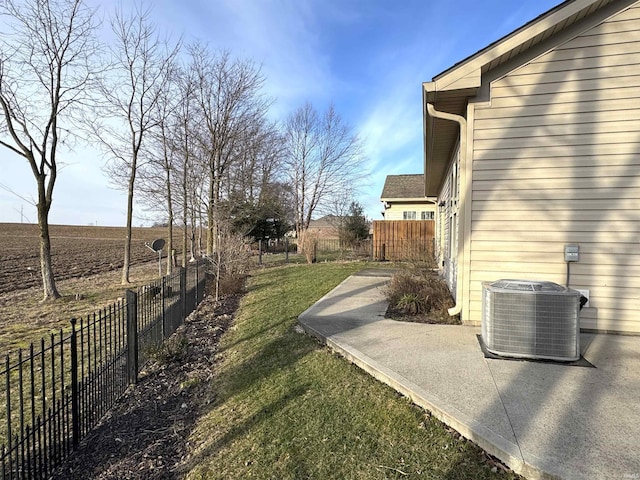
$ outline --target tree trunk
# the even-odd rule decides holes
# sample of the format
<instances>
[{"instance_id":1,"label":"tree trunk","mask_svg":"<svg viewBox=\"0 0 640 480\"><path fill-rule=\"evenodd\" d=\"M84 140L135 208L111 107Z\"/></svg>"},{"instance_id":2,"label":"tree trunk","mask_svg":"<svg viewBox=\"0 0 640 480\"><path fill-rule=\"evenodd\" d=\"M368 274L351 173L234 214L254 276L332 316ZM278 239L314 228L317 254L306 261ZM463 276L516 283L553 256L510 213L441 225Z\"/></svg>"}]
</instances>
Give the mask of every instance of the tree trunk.
<instances>
[{"instance_id":1,"label":"tree trunk","mask_svg":"<svg viewBox=\"0 0 640 480\"><path fill-rule=\"evenodd\" d=\"M55 280L52 268L51 255L51 247L48 221L49 205L44 196L44 177L38 178L39 196L39 201L37 205L38 222L40 233L40 257L41 271L43 283L43 301L56 299L61 297L56 287Z\"/></svg>"},{"instance_id":2,"label":"tree trunk","mask_svg":"<svg viewBox=\"0 0 640 480\"><path fill-rule=\"evenodd\" d=\"M130 283L129 277L130 261L131 242L132 220L132 196L130 193L128 196L130 200L128 202L126 232L124 252L123 264L121 280L121 284L125 285Z\"/></svg>"},{"instance_id":3,"label":"tree trunk","mask_svg":"<svg viewBox=\"0 0 640 480\"><path fill-rule=\"evenodd\" d=\"M190 226L190 257L189 261L193 263L196 259L196 232L198 229L198 235L199 240L200 238L200 232L198 228L198 217L197 213L195 209L195 201L192 207L190 215L191 215ZM201 243L199 243L198 251L197 253L199 257L201 254Z\"/></svg>"},{"instance_id":4,"label":"tree trunk","mask_svg":"<svg viewBox=\"0 0 640 480\"><path fill-rule=\"evenodd\" d=\"M207 234L206 253L207 257L211 257L213 253L214 237L214 210L215 196L214 192L215 186L215 182L212 172L212 177L209 183L209 199L207 207Z\"/></svg>"},{"instance_id":5,"label":"tree trunk","mask_svg":"<svg viewBox=\"0 0 640 480\"><path fill-rule=\"evenodd\" d=\"M166 179L167 193L168 221L168 227L167 252L168 252L167 259L167 270L166 272L168 276L172 273L174 257L172 254L173 248L173 225L174 219L171 184L170 171L168 167L166 171L167 177Z\"/></svg>"},{"instance_id":6,"label":"tree trunk","mask_svg":"<svg viewBox=\"0 0 640 480\"><path fill-rule=\"evenodd\" d=\"M188 237L187 239L188 233L188 229L187 214L186 209L183 213L183 224L182 247L182 252L181 267L186 268L187 259Z\"/></svg>"},{"instance_id":7,"label":"tree trunk","mask_svg":"<svg viewBox=\"0 0 640 480\"><path fill-rule=\"evenodd\" d=\"M218 208L221 195L220 191L221 187L219 174L215 174L211 182L210 186L209 205L207 211L208 216L207 251L207 255L209 256L218 251L219 221L219 215Z\"/></svg>"},{"instance_id":8,"label":"tree trunk","mask_svg":"<svg viewBox=\"0 0 640 480\"><path fill-rule=\"evenodd\" d=\"M173 215L171 212L169 215L169 219L167 237L168 235L167 244L167 267L166 274L169 275L173 272L173 262L175 261L175 257L172 252L173 252Z\"/></svg>"},{"instance_id":9,"label":"tree trunk","mask_svg":"<svg viewBox=\"0 0 640 480\"><path fill-rule=\"evenodd\" d=\"M181 264L184 269L187 265L187 251L188 237L187 239L188 231L187 232L188 224L188 208L187 185L186 181L187 175L187 162L185 158L183 170L182 185L183 206L182 210L183 222L182 249L182 259Z\"/></svg>"},{"instance_id":10,"label":"tree trunk","mask_svg":"<svg viewBox=\"0 0 640 480\"><path fill-rule=\"evenodd\" d=\"M198 257L202 255L203 248L202 246L203 240L203 226L202 215L202 211L199 211L198 215L199 219L198 229L197 250Z\"/></svg>"},{"instance_id":11,"label":"tree trunk","mask_svg":"<svg viewBox=\"0 0 640 480\"><path fill-rule=\"evenodd\" d=\"M134 159L131 166L131 172L129 180L127 206L127 214L126 233L124 255L121 282L123 285L130 284L129 275L130 266L131 244L132 227L133 205L134 188L136 169L136 160Z\"/></svg>"}]
</instances>

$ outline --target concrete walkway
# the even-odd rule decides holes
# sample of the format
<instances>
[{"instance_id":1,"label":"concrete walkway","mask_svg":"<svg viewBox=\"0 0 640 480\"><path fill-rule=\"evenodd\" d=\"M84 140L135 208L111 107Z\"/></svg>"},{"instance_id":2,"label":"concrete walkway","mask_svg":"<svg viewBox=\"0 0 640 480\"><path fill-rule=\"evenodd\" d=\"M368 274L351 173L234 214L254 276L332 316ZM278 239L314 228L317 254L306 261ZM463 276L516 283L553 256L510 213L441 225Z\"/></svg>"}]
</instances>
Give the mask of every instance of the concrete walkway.
<instances>
[{"instance_id":1,"label":"concrete walkway","mask_svg":"<svg viewBox=\"0 0 640 480\"><path fill-rule=\"evenodd\" d=\"M381 291L391 274L382 270L366 270L347 279L300 316L299 321L304 329L380 380L402 393L527 478L598 479L640 479L640 337L582 334L580 343L584 358L597 368L485 358L478 343L479 327L425 325L384 319L387 304Z\"/></svg>"}]
</instances>

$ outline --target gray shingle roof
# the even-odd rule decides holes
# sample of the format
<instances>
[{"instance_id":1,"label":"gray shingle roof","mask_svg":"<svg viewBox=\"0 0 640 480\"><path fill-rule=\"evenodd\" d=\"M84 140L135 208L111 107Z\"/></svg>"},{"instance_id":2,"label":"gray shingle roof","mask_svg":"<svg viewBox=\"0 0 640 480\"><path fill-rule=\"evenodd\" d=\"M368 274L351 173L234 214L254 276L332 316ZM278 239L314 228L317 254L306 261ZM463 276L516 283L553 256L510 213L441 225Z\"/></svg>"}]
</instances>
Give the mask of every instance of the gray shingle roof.
<instances>
[{"instance_id":1,"label":"gray shingle roof","mask_svg":"<svg viewBox=\"0 0 640 480\"><path fill-rule=\"evenodd\" d=\"M381 200L395 198L395 199L404 198L410 199L419 198L424 198L424 174L405 174L403 175L387 175L381 196Z\"/></svg>"},{"instance_id":2,"label":"gray shingle roof","mask_svg":"<svg viewBox=\"0 0 640 480\"><path fill-rule=\"evenodd\" d=\"M323 216L317 219L311 219L309 226L311 228L331 228L336 226L339 220L339 217L331 214Z\"/></svg>"}]
</instances>

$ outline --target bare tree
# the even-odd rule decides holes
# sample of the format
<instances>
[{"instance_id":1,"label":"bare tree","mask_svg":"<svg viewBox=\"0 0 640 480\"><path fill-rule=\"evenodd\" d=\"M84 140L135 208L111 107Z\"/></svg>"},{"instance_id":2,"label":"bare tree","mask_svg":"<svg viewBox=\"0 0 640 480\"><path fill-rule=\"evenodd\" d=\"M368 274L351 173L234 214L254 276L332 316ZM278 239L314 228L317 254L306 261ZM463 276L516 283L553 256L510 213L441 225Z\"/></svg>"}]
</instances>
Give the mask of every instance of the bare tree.
<instances>
[{"instance_id":1,"label":"bare tree","mask_svg":"<svg viewBox=\"0 0 640 480\"><path fill-rule=\"evenodd\" d=\"M158 125L150 137L153 141L148 147L149 159L139 171L137 191L141 194L142 202L149 210L161 215L167 224L167 247L170 253L173 249L173 227L177 220L181 219L183 228L182 241L182 265L186 267L187 255L190 261L194 261L196 256L196 241L197 213L202 207L203 166L193 159L199 157L200 150L195 140L201 136L201 123L198 116L199 112L194 104L193 91L193 77L187 64L183 69L175 71L172 79L162 93L157 106ZM167 273L171 273L172 261L170 254L167 259Z\"/></svg>"},{"instance_id":2,"label":"bare tree","mask_svg":"<svg viewBox=\"0 0 640 480\"><path fill-rule=\"evenodd\" d=\"M157 213L161 211L166 216L167 230L167 275L172 272L174 259L173 228L175 221L175 201L174 186L176 182L175 166L181 141L177 136L178 130L176 125L179 121L177 114L178 103L180 99L179 95L178 84L170 80L163 90L159 92L159 99L155 106L155 115L157 124L157 128L150 132L150 145L145 149L148 153L148 160L138 174L139 180L137 190L142 196L142 203L147 205L150 210Z\"/></svg>"},{"instance_id":3,"label":"bare tree","mask_svg":"<svg viewBox=\"0 0 640 480\"><path fill-rule=\"evenodd\" d=\"M280 229L286 222L287 200L284 196L276 197L286 191L281 185L282 157L282 137L277 125L264 120L256 121L242 141L237 158L227 170L223 183L223 194L221 200L223 217L230 219L233 231L257 238L264 238L266 234L271 238L279 237ZM267 228L270 223L272 228Z\"/></svg>"},{"instance_id":4,"label":"bare tree","mask_svg":"<svg viewBox=\"0 0 640 480\"><path fill-rule=\"evenodd\" d=\"M49 214L60 164L57 154L59 146L71 138L68 121L75 107L82 103L94 72L90 60L97 50L94 34L95 26L93 12L84 6L82 0L6 0L0 3L0 14L5 18L8 29L4 31L0 43L0 145L25 159L29 163L37 185L37 213L40 232L40 260L45 300L59 298L52 267L49 228Z\"/></svg>"},{"instance_id":5,"label":"bare tree","mask_svg":"<svg viewBox=\"0 0 640 480\"><path fill-rule=\"evenodd\" d=\"M175 107L169 94L169 89L166 89L162 96L161 102L159 102L157 111L159 131L157 137L160 146L159 159L158 163L163 175L165 197L167 216L167 275L172 272L174 258L173 253L174 248L173 243L174 207L174 198L172 190L172 175L174 167L175 151L175 144L170 132L172 127L171 120L171 110Z\"/></svg>"},{"instance_id":6,"label":"bare tree","mask_svg":"<svg viewBox=\"0 0 640 480\"><path fill-rule=\"evenodd\" d=\"M259 93L264 81L259 69L251 62L231 58L229 52L221 52L214 55L201 45L193 45L190 50L195 78L195 97L203 127L203 135L200 139L201 147L206 159L208 180L207 223L207 239L206 252L210 257L216 249L215 245L218 235L217 226L220 220L219 203L222 196L222 183L231 165L242 156L242 148L246 145L244 141L250 134L256 123L261 121L266 115L269 102Z\"/></svg>"},{"instance_id":7,"label":"bare tree","mask_svg":"<svg viewBox=\"0 0 640 480\"><path fill-rule=\"evenodd\" d=\"M276 124L268 122L266 117L255 122L249 129L241 140L242 144L235 162L227 169L224 188L227 199L234 194L239 194L247 201L254 202L260 197L262 188L277 180L281 172L282 162L282 137Z\"/></svg>"},{"instance_id":8,"label":"bare tree","mask_svg":"<svg viewBox=\"0 0 640 480\"><path fill-rule=\"evenodd\" d=\"M155 27L149 20L149 10L142 10L137 4L131 14L126 14L120 7L110 22L115 36L115 43L111 48L113 65L101 86L101 93L106 103L104 114L105 121L94 123L94 132L105 147L110 158L109 171L115 184L121 186L126 185L127 197L127 213L124 258L121 280L123 284L129 283L129 275L134 196L137 172L143 159L143 145L152 130L158 126L158 104L172 74L174 61L179 49L179 43L171 44L157 35Z\"/></svg>"},{"instance_id":9,"label":"bare tree","mask_svg":"<svg viewBox=\"0 0 640 480\"><path fill-rule=\"evenodd\" d=\"M285 155L286 175L294 190L295 228L301 245L305 245L305 236L314 213L330 206L332 202L344 192L356 190L358 185L366 176L363 166L362 144L359 138L343 121L332 105L320 116L310 103L306 103L291 114L285 125Z\"/></svg>"},{"instance_id":10,"label":"bare tree","mask_svg":"<svg viewBox=\"0 0 640 480\"><path fill-rule=\"evenodd\" d=\"M177 79L179 100L176 111L175 134L178 154L176 171L179 201L181 202L181 210L183 230L182 239L182 266L186 268L187 256L187 249L189 249L189 262L196 261L196 230L199 210L201 205L201 193L202 183L196 180L201 177L198 163L194 160L196 156L198 132L201 124L195 102L195 89L196 83L193 63L188 63L181 71Z\"/></svg>"},{"instance_id":11,"label":"bare tree","mask_svg":"<svg viewBox=\"0 0 640 480\"><path fill-rule=\"evenodd\" d=\"M202 194L203 178L206 178L206 168L197 159L204 156L200 140L203 136L202 122L199 109L195 103L194 91L195 85L192 65L187 63L173 73L170 88L166 88L157 107L164 112L159 115L158 126L153 136L154 142L150 149L154 152L152 161L140 172L143 177L140 189L145 196L145 203L149 203L148 207L157 209L159 205L169 224L168 240L172 239L172 223L181 219L183 228L182 241L182 265L186 266L186 261L194 261L196 257L196 236L198 216L203 206Z\"/></svg>"}]
</instances>

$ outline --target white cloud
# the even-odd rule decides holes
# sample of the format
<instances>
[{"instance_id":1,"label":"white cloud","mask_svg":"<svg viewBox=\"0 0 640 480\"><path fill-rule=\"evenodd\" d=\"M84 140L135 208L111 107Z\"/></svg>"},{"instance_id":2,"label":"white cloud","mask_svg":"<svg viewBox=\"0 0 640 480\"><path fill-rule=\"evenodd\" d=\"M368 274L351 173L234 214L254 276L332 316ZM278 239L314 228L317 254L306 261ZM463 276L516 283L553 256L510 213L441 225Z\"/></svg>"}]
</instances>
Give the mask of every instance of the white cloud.
<instances>
[{"instance_id":1,"label":"white cloud","mask_svg":"<svg viewBox=\"0 0 640 480\"><path fill-rule=\"evenodd\" d=\"M335 86L338 82L329 68L330 53L324 50L320 38L318 12L312 2L301 2L293 0L281 0L252 2L232 0L206 1L193 1L178 5L170 0L157 4L156 16L160 18L177 18L184 25L190 26L183 33L187 41L197 38L208 43L212 48L229 50L236 56L253 60L262 67L262 72L266 78L265 93L276 100L272 114L275 118L283 116L308 99L328 99L335 91Z\"/></svg>"},{"instance_id":2,"label":"white cloud","mask_svg":"<svg viewBox=\"0 0 640 480\"><path fill-rule=\"evenodd\" d=\"M545 8L553 6L555 0L541 0L525 7L496 0L480 4L468 0L423 2L418 0L397 3L343 0L147 0L160 34L168 33L174 40L181 35L186 43L198 38L214 49L227 49L235 56L252 60L261 65L266 81L264 93L276 100L271 112L272 119L281 119L307 99L322 111L330 101L363 140L369 160L370 184L362 201L369 215L379 219L379 197L386 174L421 173L423 166L421 83L496 39L496 32L505 33L529 20ZM124 224L124 195L108 187L99 152L89 151L70 158L72 163L60 173L51 214L54 223L77 223ZM0 152L1 182L22 194L35 195L35 182L26 162L9 158L5 152ZM0 221L19 220L23 201L0 189ZM105 19L117 1L113 0L90 0L93 5L102 5Z\"/></svg>"}]
</instances>

